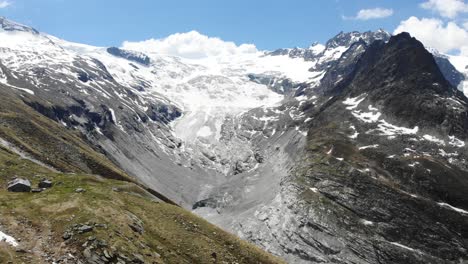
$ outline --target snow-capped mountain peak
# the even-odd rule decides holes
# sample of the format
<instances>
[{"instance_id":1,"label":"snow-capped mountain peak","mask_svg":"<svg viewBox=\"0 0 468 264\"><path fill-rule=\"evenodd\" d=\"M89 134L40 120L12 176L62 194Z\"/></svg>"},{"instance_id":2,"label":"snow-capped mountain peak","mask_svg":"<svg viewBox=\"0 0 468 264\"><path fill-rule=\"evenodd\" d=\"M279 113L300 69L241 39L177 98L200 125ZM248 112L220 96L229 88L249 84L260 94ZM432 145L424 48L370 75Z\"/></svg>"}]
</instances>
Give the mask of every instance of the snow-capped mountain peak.
<instances>
[{"instance_id":1,"label":"snow-capped mountain peak","mask_svg":"<svg viewBox=\"0 0 468 264\"><path fill-rule=\"evenodd\" d=\"M35 29L31 27L27 26L21 24L10 20L4 17L0 17L0 28L4 30L5 31L17 31L28 32L34 34L39 34L39 32Z\"/></svg>"},{"instance_id":2,"label":"snow-capped mountain peak","mask_svg":"<svg viewBox=\"0 0 468 264\"><path fill-rule=\"evenodd\" d=\"M375 31L360 32L356 31L350 32L341 32L331 39L326 43L326 47L329 49L340 47L350 47L354 43L361 39L369 44L376 40L382 40L387 41L391 36L391 34L381 29Z\"/></svg>"}]
</instances>

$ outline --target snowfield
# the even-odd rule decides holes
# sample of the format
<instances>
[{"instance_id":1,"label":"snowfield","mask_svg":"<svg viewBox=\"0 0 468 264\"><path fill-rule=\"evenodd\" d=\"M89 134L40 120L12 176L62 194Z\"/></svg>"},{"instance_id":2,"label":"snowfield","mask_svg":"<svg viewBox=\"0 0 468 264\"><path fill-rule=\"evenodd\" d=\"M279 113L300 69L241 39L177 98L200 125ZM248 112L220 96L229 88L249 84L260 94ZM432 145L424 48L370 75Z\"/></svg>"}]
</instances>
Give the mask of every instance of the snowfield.
<instances>
[{"instance_id":1,"label":"snowfield","mask_svg":"<svg viewBox=\"0 0 468 264\"><path fill-rule=\"evenodd\" d=\"M266 56L265 52L234 45L217 39L205 37L197 32L189 32L167 37L166 39L135 43L126 42L123 47L134 51L144 53L150 58L151 62L148 66L132 62L124 58L117 57L110 54L103 48L68 42L49 36L56 43L73 56L80 56L95 58L104 63L107 69L118 82L128 87L145 88L143 93L147 96L166 99L181 108L185 114L172 124L175 135L186 142L194 142L200 137L214 141L219 139L221 124L227 116L234 116L251 109L259 107L272 107L278 105L285 97L273 91L265 85L253 82L248 78L248 74L260 74L280 78L289 79L295 83L312 82L317 81L317 75L324 76L308 70L318 62L286 56ZM204 45L214 44L220 51L215 52L201 48L204 52L196 55L192 52L184 52L184 48L177 41L187 41L186 38L200 38ZM164 41L179 47L176 51L169 49Z\"/></svg>"}]
</instances>

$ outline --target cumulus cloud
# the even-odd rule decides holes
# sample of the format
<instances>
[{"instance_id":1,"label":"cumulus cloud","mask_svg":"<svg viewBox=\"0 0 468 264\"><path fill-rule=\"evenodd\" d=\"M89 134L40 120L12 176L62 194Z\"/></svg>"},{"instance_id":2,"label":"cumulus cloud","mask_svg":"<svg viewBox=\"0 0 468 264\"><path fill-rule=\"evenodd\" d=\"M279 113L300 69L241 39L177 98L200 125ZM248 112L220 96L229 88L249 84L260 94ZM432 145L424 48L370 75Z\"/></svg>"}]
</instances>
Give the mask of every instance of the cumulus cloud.
<instances>
[{"instance_id":1,"label":"cumulus cloud","mask_svg":"<svg viewBox=\"0 0 468 264\"><path fill-rule=\"evenodd\" d=\"M343 20L344 19L367 20L384 18L392 16L394 12L393 9L378 8L375 8L371 9L363 9L359 11L358 12L355 17L349 17L343 16Z\"/></svg>"},{"instance_id":2,"label":"cumulus cloud","mask_svg":"<svg viewBox=\"0 0 468 264\"><path fill-rule=\"evenodd\" d=\"M463 27L467 30L468 30L468 21L466 21L463 23Z\"/></svg>"},{"instance_id":3,"label":"cumulus cloud","mask_svg":"<svg viewBox=\"0 0 468 264\"><path fill-rule=\"evenodd\" d=\"M462 47L461 50L460 55L467 57L468 57L468 47Z\"/></svg>"},{"instance_id":4,"label":"cumulus cloud","mask_svg":"<svg viewBox=\"0 0 468 264\"><path fill-rule=\"evenodd\" d=\"M11 5L12 3L9 1L0 1L0 8L5 8Z\"/></svg>"},{"instance_id":5,"label":"cumulus cloud","mask_svg":"<svg viewBox=\"0 0 468 264\"><path fill-rule=\"evenodd\" d=\"M428 0L428 1L421 4L420 5L422 8L434 11L441 15L441 16L449 18L455 18L460 13L467 13L468 11L468 4L465 3L464 0Z\"/></svg>"},{"instance_id":6,"label":"cumulus cloud","mask_svg":"<svg viewBox=\"0 0 468 264\"><path fill-rule=\"evenodd\" d=\"M125 41L122 45L123 48L148 53L153 53L177 56L185 58L195 59L223 55L223 56L257 52L255 45L247 44L237 45L233 42L224 41L218 38L205 36L196 31L191 31L186 33L177 33L162 39L151 39L139 42L133 42Z\"/></svg>"},{"instance_id":7,"label":"cumulus cloud","mask_svg":"<svg viewBox=\"0 0 468 264\"><path fill-rule=\"evenodd\" d=\"M468 31L454 22L448 22L446 23L439 19L433 18L423 18L411 17L408 19L401 22L399 26L395 29L394 34L397 34L401 32L408 32L422 42L426 46L433 48L445 53L452 52L456 52L463 53L468 51Z\"/></svg>"}]
</instances>

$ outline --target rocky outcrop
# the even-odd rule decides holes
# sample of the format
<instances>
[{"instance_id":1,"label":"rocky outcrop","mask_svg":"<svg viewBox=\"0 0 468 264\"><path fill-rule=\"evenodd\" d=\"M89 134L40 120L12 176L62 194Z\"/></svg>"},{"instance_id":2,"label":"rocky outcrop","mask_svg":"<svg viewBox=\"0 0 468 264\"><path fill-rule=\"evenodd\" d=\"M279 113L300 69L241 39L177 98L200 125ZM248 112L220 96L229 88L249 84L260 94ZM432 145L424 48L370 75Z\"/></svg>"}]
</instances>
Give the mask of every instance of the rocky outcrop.
<instances>
[{"instance_id":1,"label":"rocky outcrop","mask_svg":"<svg viewBox=\"0 0 468 264\"><path fill-rule=\"evenodd\" d=\"M41 188L51 188L53 185L52 181L45 179L41 180L38 184L38 187Z\"/></svg>"},{"instance_id":2,"label":"rocky outcrop","mask_svg":"<svg viewBox=\"0 0 468 264\"><path fill-rule=\"evenodd\" d=\"M8 183L8 191L13 192L30 192L31 190L31 184L29 180L25 179L18 178Z\"/></svg>"},{"instance_id":3,"label":"rocky outcrop","mask_svg":"<svg viewBox=\"0 0 468 264\"><path fill-rule=\"evenodd\" d=\"M143 65L148 66L149 65L151 61L149 57L142 53L131 51L126 50L115 47L111 47L107 49L107 52L115 56L120 57L121 57L130 61L133 61Z\"/></svg>"}]
</instances>

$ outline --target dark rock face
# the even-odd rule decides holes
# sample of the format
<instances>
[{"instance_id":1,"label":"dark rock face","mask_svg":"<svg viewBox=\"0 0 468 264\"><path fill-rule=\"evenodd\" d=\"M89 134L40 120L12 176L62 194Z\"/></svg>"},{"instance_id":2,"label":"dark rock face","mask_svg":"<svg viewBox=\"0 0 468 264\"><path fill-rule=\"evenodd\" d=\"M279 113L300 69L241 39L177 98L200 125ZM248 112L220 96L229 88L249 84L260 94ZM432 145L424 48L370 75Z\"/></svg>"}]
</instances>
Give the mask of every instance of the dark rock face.
<instances>
[{"instance_id":1,"label":"dark rock face","mask_svg":"<svg viewBox=\"0 0 468 264\"><path fill-rule=\"evenodd\" d=\"M406 127L432 128L436 127L451 135L455 135L463 140L467 137L466 132L468 128L468 115L466 111L468 99L448 82L443 75L432 56L419 41L413 38L407 33L402 33L391 38L388 44L378 41L371 45L359 60L354 71L325 94L355 97L362 94L367 94L370 101L381 108L390 118L398 118L406 123ZM453 105L447 101L454 100L461 106L462 111L455 111Z\"/></svg>"},{"instance_id":2,"label":"dark rock face","mask_svg":"<svg viewBox=\"0 0 468 264\"><path fill-rule=\"evenodd\" d=\"M151 120L162 123L167 124L181 116L181 111L177 108L173 106L169 106L164 104L153 104L147 109L146 114Z\"/></svg>"},{"instance_id":3,"label":"dark rock face","mask_svg":"<svg viewBox=\"0 0 468 264\"><path fill-rule=\"evenodd\" d=\"M107 49L107 52L115 56L120 57L121 57L130 61L133 61L147 66L149 65L151 61L149 57L142 53L131 51L125 50L115 47L111 47Z\"/></svg>"},{"instance_id":4,"label":"dark rock face","mask_svg":"<svg viewBox=\"0 0 468 264\"><path fill-rule=\"evenodd\" d=\"M8 187L8 191L13 192L30 192L31 190L31 185L30 181L26 179L21 179L19 178L9 182Z\"/></svg>"},{"instance_id":5,"label":"dark rock face","mask_svg":"<svg viewBox=\"0 0 468 264\"><path fill-rule=\"evenodd\" d=\"M349 74L353 71L355 67L357 62L360 58L362 54L366 51L367 47L366 42L361 39L359 41L352 44L349 49L345 51L341 57L338 60L328 63L327 66L329 69L324 76L321 81L321 85L320 89L325 89L328 87L335 87L335 85L341 81Z\"/></svg>"},{"instance_id":6,"label":"dark rock face","mask_svg":"<svg viewBox=\"0 0 468 264\"><path fill-rule=\"evenodd\" d=\"M52 181L44 179L45 180L40 181L38 185L39 188L51 188L53 185Z\"/></svg>"},{"instance_id":7,"label":"dark rock face","mask_svg":"<svg viewBox=\"0 0 468 264\"><path fill-rule=\"evenodd\" d=\"M207 199L203 199L205 200L198 201L193 205L192 209L196 210L194 209L205 207L209 207L216 208L217 202L217 200L213 198L209 198Z\"/></svg>"},{"instance_id":8,"label":"dark rock face","mask_svg":"<svg viewBox=\"0 0 468 264\"><path fill-rule=\"evenodd\" d=\"M468 105L465 98L445 79L431 54L424 49L423 45L405 33L393 37L386 43L378 41L371 45L362 55L352 71L337 84L324 83L326 96L336 96L319 109L312 110L313 120L309 126L309 136L304 158L297 161L297 166L291 176L291 188L296 188L297 201L288 204L296 214L297 230L308 230L296 235L310 247L308 253L294 252L299 258L307 260L316 252L320 261L335 263L454 263L467 261L468 213L468 201L463 193L468 189L468 172L465 164L446 160L445 151L456 154L459 159L466 159L466 148L454 148L446 146L441 151L442 143L422 142L416 138L418 133L396 133L391 136L383 136L372 132L383 128L386 121L381 121L376 127L370 119L358 119L363 113L390 121L394 127L417 127L421 130L447 138L451 135L466 139ZM363 98L360 102L347 107L344 99ZM326 244L315 238L326 236ZM452 99L460 107L453 108ZM345 136L356 133L356 137ZM337 217L343 220L331 220Z\"/></svg>"},{"instance_id":9,"label":"dark rock face","mask_svg":"<svg viewBox=\"0 0 468 264\"><path fill-rule=\"evenodd\" d=\"M289 79L283 79L272 76L257 74L249 74L248 77L253 82L265 85L270 89L275 92L281 94L287 94L292 91L292 90L298 86L299 85L294 83Z\"/></svg>"}]
</instances>

